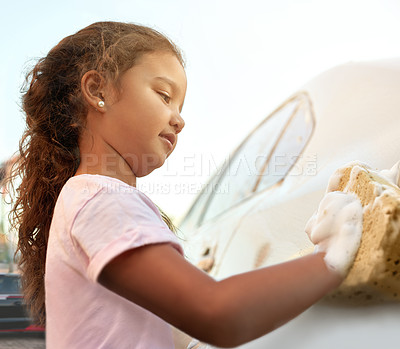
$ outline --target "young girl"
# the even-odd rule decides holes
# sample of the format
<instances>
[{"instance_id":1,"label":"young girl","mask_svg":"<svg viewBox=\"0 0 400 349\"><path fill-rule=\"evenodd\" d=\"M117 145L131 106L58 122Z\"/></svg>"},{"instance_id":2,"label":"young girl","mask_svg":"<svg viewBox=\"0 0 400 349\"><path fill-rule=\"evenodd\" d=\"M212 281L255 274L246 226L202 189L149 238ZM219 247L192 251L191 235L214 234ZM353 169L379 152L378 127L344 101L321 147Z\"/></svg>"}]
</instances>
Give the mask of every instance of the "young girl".
<instances>
[{"instance_id":1,"label":"young girl","mask_svg":"<svg viewBox=\"0 0 400 349\"><path fill-rule=\"evenodd\" d=\"M181 113L186 91L186 78L182 57L177 47L161 34L147 27L117 22L95 23L64 39L39 61L28 77L29 85L23 97L23 108L26 114L27 128L20 144L20 158L14 170L14 177L22 178L14 208L14 223L19 233L20 266L25 296L36 319L46 326L47 349L116 348L173 348L170 324L202 341L222 347L236 346L266 334L296 316L340 284L346 272L328 267L324 252L333 246L332 239L324 236L321 252L289 262L216 281L186 261L179 241L172 232L172 224L143 193L136 189L137 178L145 176L162 165L175 148L178 134L185 125Z\"/></svg>"}]
</instances>

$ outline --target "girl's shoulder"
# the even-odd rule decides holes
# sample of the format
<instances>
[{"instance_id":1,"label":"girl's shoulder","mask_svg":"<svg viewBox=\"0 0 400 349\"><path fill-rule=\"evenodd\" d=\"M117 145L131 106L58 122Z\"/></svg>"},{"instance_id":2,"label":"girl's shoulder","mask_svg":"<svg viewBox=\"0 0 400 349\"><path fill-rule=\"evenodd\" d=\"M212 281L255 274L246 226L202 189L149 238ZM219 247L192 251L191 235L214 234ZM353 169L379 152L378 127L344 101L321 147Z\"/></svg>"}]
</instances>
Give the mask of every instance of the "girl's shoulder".
<instances>
[{"instance_id":1,"label":"girl's shoulder","mask_svg":"<svg viewBox=\"0 0 400 349\"><path fill-rule=\"evenodd\" d=\"M145 194L136 188L118 179L111 177L103 175L93 174L81 174L76 176L75 176L68 179L63 188L63 190L72 191L80 193L80 194L90 196L95 195L100 192L112 194L135 194L142 197L148 198Z\"/></svg>"},{"instance_id":2,"label":"girl's shoulder","mask_svg":"<svg viewBox=\"0 0 400 349\"><path fill-rule=\"evenodd\" d=\"M132 192L136 192L145 195L135 187L134 187L118 179L111 177L103 175L95 174L82 174L69 178L65 185L74 189L79 188L85 189L88 191L97 191L106 189L113 190L127 191Z\"/></svg>"},{"instance_id":3,"label":"girl's shoulder","mask_svg":"<svg viewBox=\"0 0 400 349\"><path fill-rule=\"evenodd\" d=\"M142 192L136 188L118 179L102 175L85 174L81 174L68 179L61 191L59 196L64 202L68 201L75 206L85 206L90 201L101 201L105 200L108 202L113 201L128 204L134 202L150 207L154 211L158 211L154 203Z\"/></svg>"}]
</instances>

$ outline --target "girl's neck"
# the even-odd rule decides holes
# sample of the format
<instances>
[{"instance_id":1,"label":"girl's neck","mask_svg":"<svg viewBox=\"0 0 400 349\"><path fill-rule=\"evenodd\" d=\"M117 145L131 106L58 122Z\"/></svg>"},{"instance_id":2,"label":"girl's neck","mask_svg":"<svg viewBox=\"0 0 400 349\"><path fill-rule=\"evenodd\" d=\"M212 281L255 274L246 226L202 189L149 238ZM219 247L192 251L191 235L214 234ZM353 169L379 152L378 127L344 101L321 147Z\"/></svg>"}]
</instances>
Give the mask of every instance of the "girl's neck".
<instances>
[{"instance_id":1,"label":"girl's neck","mask_svg":"<svg viewBox=\"0 0 400 349\"><path fill-rule=\"evenodd\" d=\"M118 179L132 186L136 187L136 177L132 170L129 166L122 158L117 156L112 159L110 156L105 158L99 157L94 154L90 156L84 154L81 158L80 164L74 176L85 174L95 174L102 175Z\"/></svg>"},{"instance_id":2,"label":"girl's neck","mask_svg":"<svg viewBox=\"0 0 400 349\"><path fill-rule=\"evenodd\" d=\"M132 186L136 187L136 176L132 169L122 156L99 137L95 133L85 130L82 135L79 143L80 157L80 163L75 175L76 176L82 174L95 174L102 175L118 179ZM88 118L88 124L91 118L91 116L89 111Z\"/></svg>"}]
</instances>

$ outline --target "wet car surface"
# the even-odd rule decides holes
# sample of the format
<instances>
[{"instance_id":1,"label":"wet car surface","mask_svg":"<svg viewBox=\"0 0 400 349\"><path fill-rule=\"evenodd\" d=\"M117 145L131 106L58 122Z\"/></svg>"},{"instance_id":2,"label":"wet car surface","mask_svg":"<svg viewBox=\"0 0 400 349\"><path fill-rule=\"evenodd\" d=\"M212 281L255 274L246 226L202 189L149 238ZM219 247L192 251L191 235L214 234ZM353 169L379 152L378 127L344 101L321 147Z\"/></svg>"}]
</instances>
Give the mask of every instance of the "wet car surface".
<instances>
[{"instance_id":1,"label":"wet car surface","mask_svg":"<svg viewBox=\"0 0 400 349\"><path fill-rule=\"evenodd\" d=\"M191 262L217 279L258 268L275 264L310 253L313 247L304 231L304 226L317 207L324 194L328 179L335 169L351 161L360 160L379 170L390 168L400 159L400 138L398 134L400 122L400 59L382 61L350 63L332 69L316 77L283 102L244 139L209 181L179 225L185 237L185 252ZM343 305L321 301L281 328L242 347L247 348L343 348L355 348L396 347L396 334L400 325L400 303L388 303L366 306Z\"/></svg>"}]
</instances>

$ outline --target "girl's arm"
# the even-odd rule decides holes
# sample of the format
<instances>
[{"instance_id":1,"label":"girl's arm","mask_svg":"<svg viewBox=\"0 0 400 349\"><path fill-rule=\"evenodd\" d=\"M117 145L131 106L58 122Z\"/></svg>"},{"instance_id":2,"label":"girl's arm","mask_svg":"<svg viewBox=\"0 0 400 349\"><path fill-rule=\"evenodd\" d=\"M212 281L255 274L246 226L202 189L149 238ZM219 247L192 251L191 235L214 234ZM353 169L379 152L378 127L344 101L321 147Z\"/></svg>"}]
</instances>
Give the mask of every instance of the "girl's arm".
<instances>
[{"instance_id":1,"label":"girl's arm","mask_svg":"<svg viewBox=\"0 0 400 349\"><path fill-rule=\"evenodd\" d=\"M237 346L261 336L282 325L305 310L322 297L341 283L342 277L328 269L323 259L325 254L318 253L281 264L236 275L220 281L215 280L188 262L170 244L156 244L142 247L128 251L114 259L104 268L99 277L99 282L112 291L147 309L188 334L202 341L221 347Z\"/></svg>"}]
</instances>

